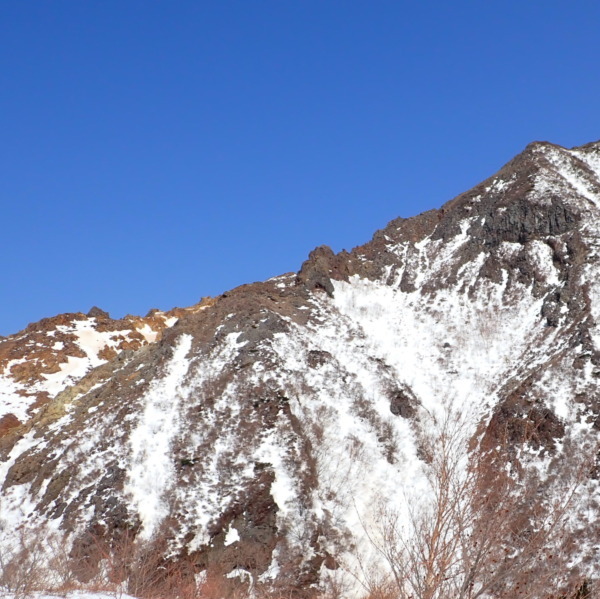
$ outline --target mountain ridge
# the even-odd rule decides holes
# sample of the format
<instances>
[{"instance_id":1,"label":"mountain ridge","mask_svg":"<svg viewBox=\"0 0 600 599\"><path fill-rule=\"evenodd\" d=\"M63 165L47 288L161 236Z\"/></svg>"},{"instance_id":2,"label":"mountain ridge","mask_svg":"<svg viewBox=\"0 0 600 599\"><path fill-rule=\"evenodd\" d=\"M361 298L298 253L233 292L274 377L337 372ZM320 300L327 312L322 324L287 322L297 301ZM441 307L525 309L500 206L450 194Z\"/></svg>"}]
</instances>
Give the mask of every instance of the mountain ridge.
<instances>
[{"instance_id":1,"label":"mountain ridge","mask_svg":"<svg viewBox=\"0 0 600 599\"><path fill-rule=\"evenodd\" d=\"M592 447L600 423L600 294L597 268L600 239L600 141L568 150L546 142L534 142L491 177L440 207L412 218L392 220L367 243L337 254L325 245L314 249L298 271L233 289L197 308L181 309L169 327L162 312L156 338L106 360L49 399L30 418L6 428L0 440L0 527L7 532L35 527L67 538L72 552L92 564L97 558L91 538L111 541L129 535L148 542L162 537L170 557L189 561L197 573L217 567L225 574L244 572L257 582L291 585L304 594L315 593L334 572L355 587L362 567L378 558L367 530L377 524L377 506L393 506L405 521L411 511L397 499L399 492L415 498L427 488L428 434L455 412L467 416L466 432L472 456L509 442L513 464L555 464L575 446ZM598 495L594 478L585 481L586 498ZM1 353L14 339L0 340Z\"/></svg>"}]
</instances>

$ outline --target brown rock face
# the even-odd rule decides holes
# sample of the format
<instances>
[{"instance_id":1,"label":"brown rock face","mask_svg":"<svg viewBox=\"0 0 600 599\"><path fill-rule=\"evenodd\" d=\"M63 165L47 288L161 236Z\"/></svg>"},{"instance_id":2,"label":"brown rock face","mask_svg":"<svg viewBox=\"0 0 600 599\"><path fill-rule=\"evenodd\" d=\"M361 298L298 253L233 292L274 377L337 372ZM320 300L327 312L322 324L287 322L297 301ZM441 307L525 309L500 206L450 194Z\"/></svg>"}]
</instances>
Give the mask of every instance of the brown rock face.
<instances>
[{"instance_id":1,"label":"brown rock face","mask_svg":"<svg viewBox=\"0 0 600 599\"><path fill-rule=\"evenodd\" d=\"M20 425L20 421L12 414L5 414L0 420L0 437L7 431Z\"/></svg>"}]
</instances>

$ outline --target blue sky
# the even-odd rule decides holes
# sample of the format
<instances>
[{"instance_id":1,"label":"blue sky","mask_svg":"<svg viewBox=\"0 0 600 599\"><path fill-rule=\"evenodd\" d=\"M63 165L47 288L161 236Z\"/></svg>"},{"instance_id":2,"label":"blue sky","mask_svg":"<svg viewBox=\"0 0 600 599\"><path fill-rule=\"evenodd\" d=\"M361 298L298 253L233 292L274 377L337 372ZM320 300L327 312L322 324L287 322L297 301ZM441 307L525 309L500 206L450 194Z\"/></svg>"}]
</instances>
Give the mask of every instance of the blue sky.
<instances>
[{"instance_id":1,"label":"blue sky","mask_svg":"<svg viewBox=\"0 0 600 599\"><path fill-rule=\"evenodd\" d=\"M193 304L201 297L298 268L314 246L327 243L337 251L364 243L391 219L433 209L490 175L532 140L548 140L568 147L600 139L600 4L596 1L463 1L247 0L241 1L7 0L0 2L0 190L4 255L0 302L0 334L10 334L45 316L99 306L116 316Z\"/></svg>"}]
</instances>

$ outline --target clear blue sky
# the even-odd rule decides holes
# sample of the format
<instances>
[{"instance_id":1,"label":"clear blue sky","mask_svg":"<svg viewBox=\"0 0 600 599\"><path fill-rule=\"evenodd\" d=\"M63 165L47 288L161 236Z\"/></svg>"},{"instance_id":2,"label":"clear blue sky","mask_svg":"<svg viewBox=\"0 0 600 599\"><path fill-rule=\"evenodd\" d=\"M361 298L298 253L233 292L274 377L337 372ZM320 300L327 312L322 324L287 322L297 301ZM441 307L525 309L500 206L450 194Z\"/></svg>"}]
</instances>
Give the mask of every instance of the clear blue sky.
<instances>
[{"instance_id":1,"label":"clear blue sky","mask_svg":"<svg viewBox=\"0 0 600 599\"><path fill-rule=\"evenodd\" d=\"M104 0L1 0L0 5L0 188L4 261L1 279L0 334L9 334L42 317L99 306L115 316L195 303L201 297L298 268L314 245L327 244L340 251L362 243L394 217L412 215L439 205L490 175L532 140L547 140L570 147L600 138L600 1L500 1L216 0L212 1Z\"/></svg>"}]
</instances>

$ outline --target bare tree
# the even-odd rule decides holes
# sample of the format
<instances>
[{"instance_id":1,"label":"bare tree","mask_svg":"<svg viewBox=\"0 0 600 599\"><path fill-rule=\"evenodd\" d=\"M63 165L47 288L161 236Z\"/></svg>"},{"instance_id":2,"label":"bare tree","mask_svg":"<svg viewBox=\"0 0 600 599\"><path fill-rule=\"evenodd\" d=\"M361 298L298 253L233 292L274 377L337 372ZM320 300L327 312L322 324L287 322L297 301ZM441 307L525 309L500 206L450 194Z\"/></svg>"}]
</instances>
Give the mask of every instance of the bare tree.
<instances>
[{"instance_id":1,"label":"bare tree","mask_svg":"<svg viewBox=\"0 0 600 599\"><path fill-rule=\"evenodd\" d=\"M39 566L43 556L43 538L39 535L32 535L30 539L23 531L19 531L10 541L3 542L0 546L0 591L6 591L17 597L26 597L32 592L44 586L47 581L47 572Z\"/></svg>"},{"instance_id":2,"label":"bare tree","mask_svg":"<svg viewBox=\"0 0 600 599\"><path fill-rule=\"evenodd\" d=\"M400 510L388 506L380 509L378 530L365 530L370 541L384 561L390 573L388 580L378 581L377 594L385 587L387 595L400 599L537 599L575 596L584 583L582 541L585 534L598 537L588 524L581 526L581 515L586 509L584 487L588 481L598 446L592 451L564 443L560 456L543 458L547 467L543 473L526 459L516 460L515 447L499 446L488 452L470 451L465 419L453 413L424 442L423 452L427 461L429 493L415 501L408 501L408 517ZM526 438L520 447L527 447Z\"/></svg>"}]
</instances>

